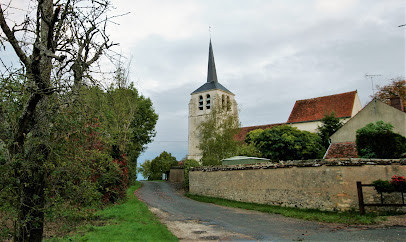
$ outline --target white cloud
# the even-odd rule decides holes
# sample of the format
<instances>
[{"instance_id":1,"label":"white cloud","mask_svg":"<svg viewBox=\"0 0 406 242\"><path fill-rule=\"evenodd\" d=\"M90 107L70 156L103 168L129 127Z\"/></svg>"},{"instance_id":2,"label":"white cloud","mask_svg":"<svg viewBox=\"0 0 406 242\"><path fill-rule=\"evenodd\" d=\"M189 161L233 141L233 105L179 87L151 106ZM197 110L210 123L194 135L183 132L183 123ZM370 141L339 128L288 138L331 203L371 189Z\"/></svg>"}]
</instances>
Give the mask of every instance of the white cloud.
<instances>
[{"instance_id":1,"label":"white cloud","mask_svg":"<svg viewBox=\"0 0 406 242\"><path fill-rule=\"evenodd\" d=\"M190 94L206 81L209 36L208 27L212 25L212 38L219 81L236 95L236 99L241 108L240 119L244 126L287 121L295 100L333 94L357 89L363 104L367 103L372 92L370 80L365 78L366 73L383 75L374 79L375 84L383 85L398 76L405 76L405 28L397 28L400 24L405 24L405 0L311 0L307 1L259 0L246 1L240 0L176 0L124 1L112 0L117 13L132 12L116 20L120 25L111 26L111 38L121 44L117 51L128 57L132 57L131 78L142 93L151 98L160 117L157 129L156 141L187 141L187 113ZM167 149L181 159L187 152L185 143L173 143L154 142L140 160L146 157L152 158Z\"/></svg>"}]
</instances>

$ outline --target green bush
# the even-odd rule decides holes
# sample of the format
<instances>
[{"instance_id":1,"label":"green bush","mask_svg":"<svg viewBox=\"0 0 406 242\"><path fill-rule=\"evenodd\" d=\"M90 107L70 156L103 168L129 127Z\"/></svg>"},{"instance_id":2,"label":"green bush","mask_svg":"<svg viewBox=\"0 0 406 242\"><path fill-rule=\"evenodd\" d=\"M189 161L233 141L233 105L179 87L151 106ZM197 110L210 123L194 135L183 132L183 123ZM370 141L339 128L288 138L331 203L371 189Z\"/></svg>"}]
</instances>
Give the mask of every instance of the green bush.
<instances>
[{"instance_id":1,"label":"green bush","mask_svg":"<svg viewBox=\"0 0 406 242\"><path fill-rule=\"evenodd\" d=\"M396 176L396 175L392 177L391 181L375 180L377 181L372 182L372 184L377 192L384 192L388 193L397 192L406 192L406 181L405 177L401 176Z\"/></svg>"},{"instance_id":2,"label":"green bush","mask_svg":"<svg viewBox=\"0 0 406 242\"><path fill-rule=\"evenodd\" d=\"M390 193L395 191L394 187L389 181L377 180L373 182L372 183L372 184L377 192L385 192Z\"/></svg>"},{"instance_id":3,"label":"green bush","mask_svg":"<svg viewBox=\"0 0 406 242\"><path fill-rule=\"evenodd\" d=\"M257 135L255 135L251 142L262 154L266 158L273 160L290 160L313 159L322 158L325 151L324 147L321 144L321 138L316 134L306 131L302 131L296 128L285 125L269 128Z\"/></svg>"},{"instance_id":4,"label":"green bush","mask_svg":"<svg viewBox=\"0 0 406 242\"><path fill-rule=\"evenodd\" d=\"M240 146L239 144L237 151L237 155L241 156L256 157L262 157L262 154L254 144L241 144Z\"/></svg>"},{"instance_id":5,"label":"green bush","mask_svg":"<svg viewBox=\"0 0 406 242\"><path fill-rule=\"evenodd\" d=\"M399 158L402 154L406 152L406 138L392 131L393 127L390 123L386 123L382 121L378 121L375 123L370 123L356 131L356 141L358 153L359 156L365 158Z\"/></svg>"}]
</instances>

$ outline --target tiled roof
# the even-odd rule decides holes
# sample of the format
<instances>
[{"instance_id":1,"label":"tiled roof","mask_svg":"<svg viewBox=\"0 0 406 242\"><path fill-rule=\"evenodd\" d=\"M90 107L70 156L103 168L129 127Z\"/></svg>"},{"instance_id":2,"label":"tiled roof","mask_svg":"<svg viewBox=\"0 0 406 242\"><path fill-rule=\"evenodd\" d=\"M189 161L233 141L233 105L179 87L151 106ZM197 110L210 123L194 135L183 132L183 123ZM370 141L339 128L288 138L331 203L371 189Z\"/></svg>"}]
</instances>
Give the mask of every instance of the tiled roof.
<instances>
[{"instance_id":1,"label":"tiled roof","mask_svg":"<svg viewBox=\"0 0 406 242\"><path fill-rule=\"evenodd\" d=\"M297 100L295 104L287 122L288 123L304 122L320 120L325 116L323 115L329 114L334 110L336 117L342 118L347 117L351 117L352 112L357 91L348 92L339 94L309 99L301 100Z\"/></svg>"},{"instance_id":2,"label":"tiled roof","mask_svg":"<svg viewBox=\"0 0 406 242\"><path fill-rule=\"evenodd\" d=\"M338 158L357 158L358 154L355 142L345 142L341 143L332 143L327 151L327 153L325 157L325 159Z\"/></svg>"},{"instance_id":3,"label":"tiled roof","mask_svg":"<svg viewBox=\"0 0 406 242\"><path fill-rule=\"evenodd\" d=\"M249 132L258 129L266 129L271 128L277 126L283 125L286 123L275 123L277 124L273 124L261 125L255 126L243 127L241 128L239 133L234 136L234 139L235 141L244 142L247 134Z\"/></svg>"}]
</instances>

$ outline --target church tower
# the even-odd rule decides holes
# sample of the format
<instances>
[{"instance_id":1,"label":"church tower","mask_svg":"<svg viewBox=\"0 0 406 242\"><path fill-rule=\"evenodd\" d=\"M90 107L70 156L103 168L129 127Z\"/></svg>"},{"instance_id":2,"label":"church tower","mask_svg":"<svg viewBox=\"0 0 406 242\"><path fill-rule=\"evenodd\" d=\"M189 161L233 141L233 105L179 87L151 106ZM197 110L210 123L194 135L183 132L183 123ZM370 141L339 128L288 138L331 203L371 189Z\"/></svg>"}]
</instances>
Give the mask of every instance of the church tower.
<instances>
[{"instance_id":1,"label":"church tower","mask_svg":"<svg viewBox=\"0 0 406 242\"><path fill-rule=\"evenodd\" d=\"M194 159L198 161L202 158L202 153L199 147L199 127L202 122L206 120L211 111L215 108L217 108L216 105L219 105L238 116L237 104L234 98L235 95L218 82L211 40L210 39L209 50L208 67L207 78L207 82L191 93L191 98L189 104L189 115L188 119L189 123L188 132L188 159Z\"/></svg>"}]
</instances>

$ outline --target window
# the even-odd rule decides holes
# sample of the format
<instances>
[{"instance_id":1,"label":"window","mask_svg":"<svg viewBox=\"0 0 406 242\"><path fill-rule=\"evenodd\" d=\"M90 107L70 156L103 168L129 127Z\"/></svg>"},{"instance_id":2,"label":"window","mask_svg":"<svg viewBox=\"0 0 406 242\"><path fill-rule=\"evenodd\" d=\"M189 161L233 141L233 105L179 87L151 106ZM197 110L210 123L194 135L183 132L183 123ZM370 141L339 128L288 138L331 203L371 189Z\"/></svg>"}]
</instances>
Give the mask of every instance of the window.
<instances>
[{"instance_id":1,"label":"window","mask_svg":"<svg viewBox=\"0 0 406 242\"><path fill-rule=\"evenodd\" d=\"M222 109L225 109L226 105L225 101L225 97L223 93L222 98Z\"/></svg>"},{"instance_id":2,"label":"window","mask_svg":"<svg viewBox=\"0 0 406 242\"><path fill-rule=\"evenodd\" d=\"M203 96L199 96L199 110L203 110Z\"/></svg>"},{"instance_id":3,"label":"window","mask_svg":"<svg viewBox=\"0 0 406 242\"><path fill-rule=\"evenodd\" d=\"M206 109L210 109L211 103L210 104L211 99L210 101L210 96L211 95L207 94L206 99Z\"/></svg>"},{"instance_id":4,"label":"window","mask_svg":"<svg viewBox=\"0 0 406 242\"><path fill-rule=\"evenodd\" d=\"M226 103L227 107L227 110L230 111L231 109L231 105L230 98L231 97L227 96L227 105Z\"/></svg>"}]
</instances>

